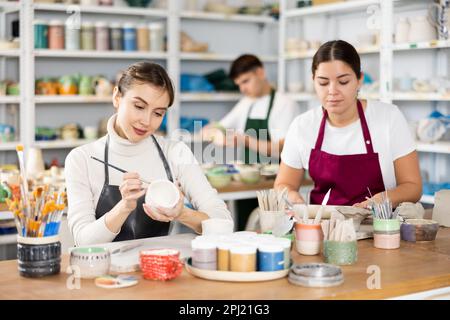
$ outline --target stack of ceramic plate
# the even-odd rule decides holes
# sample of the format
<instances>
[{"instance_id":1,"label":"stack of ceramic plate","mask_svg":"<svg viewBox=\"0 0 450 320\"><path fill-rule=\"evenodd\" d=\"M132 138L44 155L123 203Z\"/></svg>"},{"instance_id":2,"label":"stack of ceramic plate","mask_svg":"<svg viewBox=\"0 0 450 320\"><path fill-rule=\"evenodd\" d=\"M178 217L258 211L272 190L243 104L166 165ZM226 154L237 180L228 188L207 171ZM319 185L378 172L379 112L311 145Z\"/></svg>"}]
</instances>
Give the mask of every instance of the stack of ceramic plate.
<instances>
[{"instance_id":1,"label":"stack of ceramic plate","mask_svg":"<svg viewBox=\"0 0 450 320\"><path fill-rule=\"evenodd\" d=\"M339 285L343 283L344 279L342 271L340 267L329 264L321 263L307 263L305 264L294 264L291 268L288 277L289 282L293 284L308 287L330 287Z\"/></svg>"}]
</instances>

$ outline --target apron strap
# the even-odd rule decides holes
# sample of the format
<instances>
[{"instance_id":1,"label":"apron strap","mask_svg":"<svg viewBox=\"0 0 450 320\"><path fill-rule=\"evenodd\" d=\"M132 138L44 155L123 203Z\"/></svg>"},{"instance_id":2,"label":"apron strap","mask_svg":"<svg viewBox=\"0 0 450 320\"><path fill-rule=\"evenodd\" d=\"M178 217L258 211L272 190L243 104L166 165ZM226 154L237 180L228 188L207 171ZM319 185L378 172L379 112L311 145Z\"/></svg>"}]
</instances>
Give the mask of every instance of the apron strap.
<instances>
[{"instance_id":1,"label":"apron strap","mask_svg":"<svg viewBox=\"0 0 450 320\"><path fill-rule=\"evenodd\" d=\"M265 119L261 119L267 121L268 121L273 105L275 94L276 92L274 88L271 88L269 104L269 106L266 117ZM250 119L250 115L255 103L252 103L248 111L246 119Z\"/></svg>"},{"instance_id":2,"label":"apron strap","mask_svg":"<svg viewBox=\"0 0 450 320\"><path fill-rule=\"evenodd\" d=\"M172 174L166 158L162 150L155 137L152 135L153 142L154 142L164 166L166 174L168 178L172 183L173 181L174 183ZM105 180L104 184L109 186L109 173L108 162L109 140L110 138L108 134L105 145L104 156L105 161L104 165L105 175Z\"/></svg>"},{"instance_id":3,"label":"apron strap","mask_svg":"<svg viewBox=\"0 0 450 320\"><path fill-rule=\"evenodd\" d=\"M371 137L366 120L361 102L357 99L357 108L359 116L363 134L364 140L364 144L366 148L367 153L374 154ZM315 149L320 150L322 146L324 137L326 121L328 115L327 111L323 107L323 115L318 135L315 146Z\"/></svg>"},{"instance_id":4,"label":"apron strap","mask_svg":"<svg viewBox=\"0 0 450 320\"><path fill-rule=\"evenodd\" d=\"M171 180L169 181L174 182L173 178L169 165L165 156L159 144L156 139L152 134L151 136L152 138L154 143L157 148L159 155L163 163L166 173L168 180Z\"/></svg>"},{"instance_id":5,"label":"apron strap","mask_svg":"<svg viewBox=\"0 0 450 320\"><path fill-rule=\"evenodd\" d=\"M358 99L357 103L357 107L361 124L364 140L364 145L365 143L367 153L373 154L374 152L372 144L371 136L368 127L361 102Z\"/></svg>"},{"instance_id":6,"label":"apron strap","mask_svg":"<svg viewBox=\"0 0 450 320\"><path fill-rule=\"evenodd\" d=\"M109 176L108 163L109 143L110 139L109 135L107 135L106 140L104 152L104 166L105 176L105 180L104 184L107 185L109 185Z\"/></svg>"}]
</instances>

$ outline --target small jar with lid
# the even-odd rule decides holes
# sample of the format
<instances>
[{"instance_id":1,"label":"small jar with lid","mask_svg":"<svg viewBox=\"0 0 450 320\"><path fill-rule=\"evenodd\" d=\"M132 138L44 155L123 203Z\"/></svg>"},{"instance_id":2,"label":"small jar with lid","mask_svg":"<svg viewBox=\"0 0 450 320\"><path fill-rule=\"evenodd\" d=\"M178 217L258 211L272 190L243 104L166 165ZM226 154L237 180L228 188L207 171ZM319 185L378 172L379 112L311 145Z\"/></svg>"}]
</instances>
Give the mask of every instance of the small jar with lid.
<instances>
[{"instance_id":1,"label":"small jar with lid","mask_svg":"<svg viewBox=\"0 0 450 320\"><path fill-rule=\"evenodd\" d=\"M107 24L104 22L97 22L95 25L95 34L96 50L99 51L105 51L109 50L109 32Z\"/></svg>"},{"instance_id":2,"label":"small jar with lid","mask_svg":"<svg viewBox=\"0 0 450 320\"><path fill-rule=\"evenodd\" d=\"M230 248L230 271L237 272L252 272L256 271L256 258L257 248L256 246L242 245L235 245Z\"/></svg>"},{"instance_id":3,"label":"small jar with lid","mask_svg":"<svg viewBox=\"0 0 450 320\"><path fill-rule=\"evenodd\" d=\"M149 51L150 47L149 46L149 29L148 29L146 24L142 24L138 26L137 31L137 47L139 51Z\"/></svg>"},{"instance_id":4,"label":"small jar with lid","mask_svg":"<svg viewBox=\"0 0 450 320\"><path fill-rule=\"evenodd\" d=\"M210 270L217 270L217 248L215 243L198 239L191 240L192 256L192 266L196 268Z\"/></svg>"},{"instance_id":5,"label":"small jar with lid","mask_svg":"<svg viewBox=\"0 0 450 320\"><path fill-rule=\"evenodd\" d=\"M137 47L136 30L136 26L132 23L125 23L123 26L123 50L126 51L136 51Z\"/></svg>"},{"instance_id":6,"label":"small jar with lid","mask_svg":"<svg viewBox=\"0 0 450 320\"><path fill-rule=\"evenodd\" d=\"M82 24L81 29L81 49L84 50L95 50L95 31L93 23L89 22L86 22Z\"/></svg>"},{"instance_id":7,"label":"small jar with lid","mask_svg":"<svg viewBox=\"0 0 450 320\"><path fill-rule=\"evenodd\" d=\"M34 28L34 48L37 49L47 49L48 47L48 23L44 21L40 20L36 20L33 22Z\"/></svg>"},{"instance_id":8,"label":"small jar with lid","mask_svg":"<svg viewBox=\"0 0 450 320\"><path fill-rule=\"evenodd\" d=\"M150 47L150 51L155 52L160 52L164 51L164 34L163 25L160 23L150 23L149 26Z\"/></svg>"},{"instance_id":9,"label":"small jar with lid","mask_svg":"<svg viewBox=\"0 0 450 320\"><path fill-rule=\"evenodd\" d=\"M276 271L283 270L285 262L284 261L284 250L280 243L273 242L266 242L258 245L258 271Z\"/></svg>"},{"instance_id":10,"label":"small jar with lid","mask_svg":"<svg viewBox=\"0 0 450 320\"><path fill-rule=\"evenodd\" d=\"M62 21L58 20L53 20L49 22L48 33L48 41L49 49L57 50L61 50L64 49L64 25Z\"/></svg>"},{"instance_id":11,"label":"small jar with lid","mask_svg":"<svg viewBox=\"0 0 450 320\"><path fill-rule=\"evenodd\" d=\"M109 27L109 32L110 34L109 38L110 42L109 48L112 50L117 51L122 51L123 49L123 29L121 24L117 23L111 23Z\"/></svg>"}]
</instances>

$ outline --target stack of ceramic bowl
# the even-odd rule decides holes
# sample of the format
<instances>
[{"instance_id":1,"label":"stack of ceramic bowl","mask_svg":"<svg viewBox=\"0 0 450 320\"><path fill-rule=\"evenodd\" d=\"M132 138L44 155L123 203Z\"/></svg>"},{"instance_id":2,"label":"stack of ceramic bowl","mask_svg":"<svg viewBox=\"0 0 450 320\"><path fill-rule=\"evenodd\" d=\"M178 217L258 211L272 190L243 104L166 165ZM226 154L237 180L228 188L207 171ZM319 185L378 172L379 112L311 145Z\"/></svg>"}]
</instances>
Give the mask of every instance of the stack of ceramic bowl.
<instances>
[{"instance_id":1,"label":"stack of ceramic bowl","mask_svg":"<svg viewBox=\"0 0 450 320\"><path fill-rule=\"evenodd\" d=\"M374 242L374 247L382 249L396 249L400 247L400 221L397 219L383 219L373 218Z\"/></svg>"},{"instance_id":2,"label":"stack of ceramic bowl","mask_svg":"<svg viewBox=\"0 0 450 320\"><path fill-rule=\"evenodd\" d=\"M342 271L340 267L329 264L319 263L306 263L304 264L294 264L291 268L288 278L289 282L293 284L308 287L330 287L339 285L343 283L344 279Z\"/></svg>"}]
</instances>

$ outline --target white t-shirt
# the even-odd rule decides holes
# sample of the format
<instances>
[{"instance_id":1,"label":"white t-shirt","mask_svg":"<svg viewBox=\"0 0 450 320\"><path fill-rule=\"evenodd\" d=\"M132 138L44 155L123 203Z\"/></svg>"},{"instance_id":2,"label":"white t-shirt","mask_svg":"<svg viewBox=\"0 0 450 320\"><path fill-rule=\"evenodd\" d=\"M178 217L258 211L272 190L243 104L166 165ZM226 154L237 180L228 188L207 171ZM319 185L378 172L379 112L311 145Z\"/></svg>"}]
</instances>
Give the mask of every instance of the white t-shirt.
<instances>
[{"instance_id":1,"label":"white t-shirt","mask_svg":"<svg viewBox=\"0 0 450 320\"><path fill-rule=\"evenodd\" d=\"M96 141L74 149L68 155L65 162L65 171L68 200L68 225L77 245L85 245L111 242L119 234L111 232L106 226L104 216L97 220L95 216L95 210L105 181L104 164L91 159L91 155L104 160L105 136ZM205 213L211 217L227 219L231 219L231 215L225 204L218 196L216 190L212 188L195 158L188 146L182 142L170 140L154 135L158 142L167 160L174 179L180 182L182 191L193 206L198 210ZM167 179L165 168L151 136L138 143L133 143L120 137L114 130L115 114L108 121L108 133L110 137L109 152L109 163L130 172L138 172L142 179L149 181L157 179ZM119 186L122 181L123 173L109 167L109 184Z\"/></svg>"},{"instance_id":2,"label":"white t-shirt","mask_svg":"<svg viewBox=\"0 0 450 320\"><path fill-rule=\"evenodd\" d=\"M265 119L267 116L270 100L270 94L256 99L246 97L242 98L224 118L219 122L222 126L229 129L233 129L244 132L248 114L250 119ZM300 110L297 103L284 94L276 92L275 95L272 109L268 119L269 133L272 141L277 141L285 137L289 126L291 122L296 116L300 114ZM253 107L249 115L250 108L253 104Z\"/></svg>"},{"instance_id":3,"label":"white t-shirt","mask_svg":"<svg viewBox=\"0 0 450 320\"><path fill-rule=\"evenodd\" d=\"M417 148L405 118L397 106L377 101L368 100L365 112L365 117L370 131L374 152L378 153L385 189L391 189L396 187L394 161L412 152ZM281 156L281 160L287 165L293 168L299 169L303 168L307 170L309 166L309 160L311 151L315 146L323 114L321 106L308 111L294 119L288 131ZM327 120L324 138L321 150L331 154L340 155L358 154L367 153L366 149L360 119L345 127L339 128L331 126Z\"/></svg>"}]
</instances>

